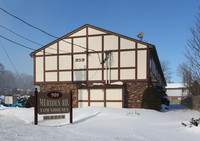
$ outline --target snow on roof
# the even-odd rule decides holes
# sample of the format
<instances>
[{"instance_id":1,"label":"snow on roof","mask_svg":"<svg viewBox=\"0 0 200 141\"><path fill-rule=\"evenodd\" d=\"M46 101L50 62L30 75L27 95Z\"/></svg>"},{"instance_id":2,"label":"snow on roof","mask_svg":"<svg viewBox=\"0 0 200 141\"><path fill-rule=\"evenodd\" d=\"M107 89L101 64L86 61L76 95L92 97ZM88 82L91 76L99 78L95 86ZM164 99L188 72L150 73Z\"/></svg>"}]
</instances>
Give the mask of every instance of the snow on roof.
<instances>
[{"instance_id":1,"label":"snow on roof","mask_svg":"<svg viewBox=\"0 0 200 141\"><path fill-rule=\"evenodd\" d=\"M112 85L123 85L123 82L119 81L120 82L114 82L110 84ZM93 85L99 85L97 86L101 85L105 85L102 83L93 83Z\"/></svg>"},{"instance_id":2,"label":"snow on roof","mask_svg":"<svg viewBox=\"0 0 200 141\"><path fill-rule=\"evenodd\" d=\"M98 85L96 86L105 85L102 83L93 83L93 85Z\"/></svg>"},{"instance_id":3,"label":"snow on roof","mask_svg":"<svg viewBox=\"0 0 200 141\"><path fill-rule=\"evenodd\" d=\"M185 87L184 83L168 83L166 87L166 89L175 88L185 88Z\"/></svg>"},{"instance_id":4,"label":"snow on roof","mask_svg":"<svg viewBox=\"0 0 200 141\"><path fill-rule=\"evenodd\" d=\"M123 85L123 82L119 81L120 82L114 82L110 84L112 85Z\"/></svg>"}]
</instances>

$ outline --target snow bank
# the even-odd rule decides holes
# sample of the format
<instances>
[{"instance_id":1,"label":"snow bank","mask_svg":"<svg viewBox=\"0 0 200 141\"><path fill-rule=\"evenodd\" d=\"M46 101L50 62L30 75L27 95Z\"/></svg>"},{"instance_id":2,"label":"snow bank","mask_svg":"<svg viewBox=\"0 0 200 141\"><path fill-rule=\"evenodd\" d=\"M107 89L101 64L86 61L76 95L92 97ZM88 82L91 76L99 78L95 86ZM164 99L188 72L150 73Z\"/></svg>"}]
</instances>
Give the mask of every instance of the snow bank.
<instances>
[{"instance_id":1,"label":"snow bank","mask_svg":"<svg viewBox=\"0 0 200 141\"><path fill-rule=\"evenodd\" d=\"M172 140L191 141L198 141L200 137L200 127L193 127L191 128L181 125L182 122L187 123L189 122L191 118L200 118L200 113L186 108L179 105L173 104L169 106L169 110L165 110L162 112L158 112L153 110L137 109L119 109L99 107L91 107L74 109L73 113L74 119L74 123L69 125L69 116L70 115L66 114L66 119L60 120L48 120L44 121L42 117L43 116L39 116L39 125L37 126L33 125L33 108L28 109L24 108L14 108L0 107L0 140L4 140L8 141L15 140L34 140L41 141L45 140L54 141L66 140L79 141L103 141L107 140L112 141L118 140L125 141L130 141L134 140L139 141L168 141Z\"/></svg>"}]
</instances>

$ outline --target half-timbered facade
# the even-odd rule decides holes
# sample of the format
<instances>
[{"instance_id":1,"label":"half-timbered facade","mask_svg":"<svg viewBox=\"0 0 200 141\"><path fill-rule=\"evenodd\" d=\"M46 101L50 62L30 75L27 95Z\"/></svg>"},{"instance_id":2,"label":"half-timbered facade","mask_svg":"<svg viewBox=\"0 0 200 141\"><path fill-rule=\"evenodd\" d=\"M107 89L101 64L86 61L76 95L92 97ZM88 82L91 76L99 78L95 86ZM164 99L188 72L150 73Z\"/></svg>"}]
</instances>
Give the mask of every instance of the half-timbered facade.
<instances>
[{"instance_id":1,"label":"half-timbered facade","mask_svg":"<svg viewBox=\"0 0 200 141\"><path fill-rule=\"evenodd\" d=\"M143 91L149 86L153 84L159 86L163 91L166 84L157 54L154 45L137 40L106 30L93 26L87 24L62 37L31 53L31 55L34 59L34 84L40 86L40 91L45 91L56 90L65 91L73 90L73 103L74 107L98 106L111 107L141 107L141 103Z\"/></svg>"}]
</instances>

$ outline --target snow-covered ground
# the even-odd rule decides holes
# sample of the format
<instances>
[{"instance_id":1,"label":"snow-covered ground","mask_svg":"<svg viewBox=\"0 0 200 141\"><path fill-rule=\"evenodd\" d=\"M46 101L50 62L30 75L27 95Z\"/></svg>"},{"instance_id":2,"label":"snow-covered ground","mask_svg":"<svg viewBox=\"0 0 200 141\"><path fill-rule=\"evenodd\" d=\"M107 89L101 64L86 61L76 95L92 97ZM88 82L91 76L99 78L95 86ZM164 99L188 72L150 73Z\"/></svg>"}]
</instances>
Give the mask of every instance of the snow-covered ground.
<instances>
[{"instance_id":1,"label":"snow-covered ground","mask_svg":"<svg viewBox=\"0 0 200 141\"><path fill-rule=\"evenodd\" d=\"M187 109L179 105L174 104L173 103L168 111L159 112L151 110L139 109L118 109L98 107L90 107L86 108L74 109L74 123L69 125L69 115L66 115L66 119L58 120L45 120L45 122L40 114L39 119L39 125L33 125L33 108L28 109L26 108L9 108L0 106L0 141L33 141L31 140L40 141L113 141L117 140L122 141L199 141L200 137L200 127L186 127L181 124L183 122L188 124L191 118L200 118L200 112L195 111Z\"/></svg>"}]
</instances>

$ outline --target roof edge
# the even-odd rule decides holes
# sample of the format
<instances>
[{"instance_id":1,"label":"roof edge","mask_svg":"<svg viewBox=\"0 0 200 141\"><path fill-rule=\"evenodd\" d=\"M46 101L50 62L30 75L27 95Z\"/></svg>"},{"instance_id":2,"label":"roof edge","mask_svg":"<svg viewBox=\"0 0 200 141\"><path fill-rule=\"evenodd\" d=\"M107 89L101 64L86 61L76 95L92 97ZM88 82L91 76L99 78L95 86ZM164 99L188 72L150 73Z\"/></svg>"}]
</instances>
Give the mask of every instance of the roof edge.
<instances>
[{"instance_id":1,"label":"roof edge","mask_svg":"<svg viewBox=\"0 0 200 141\"><path fill-rule=\"evenodd\" d=\"M149 45L150 48L154 48L155 46L152 44L147 43L140 40L135 39L127 36L125 36L121 34L117 33L107 30L88 24L86 24L78 28L63 36L53 41L38 49L31 53L30 52L30 56L33 57L35 54L49 46L61 40L62 40L67 37L81 30L86 27L89 27L94 29L99 30L103 32L104 32L118 36L126 39L134 41L138 43L144 44L145 45Z\"/></svg>"}]
</instances>

